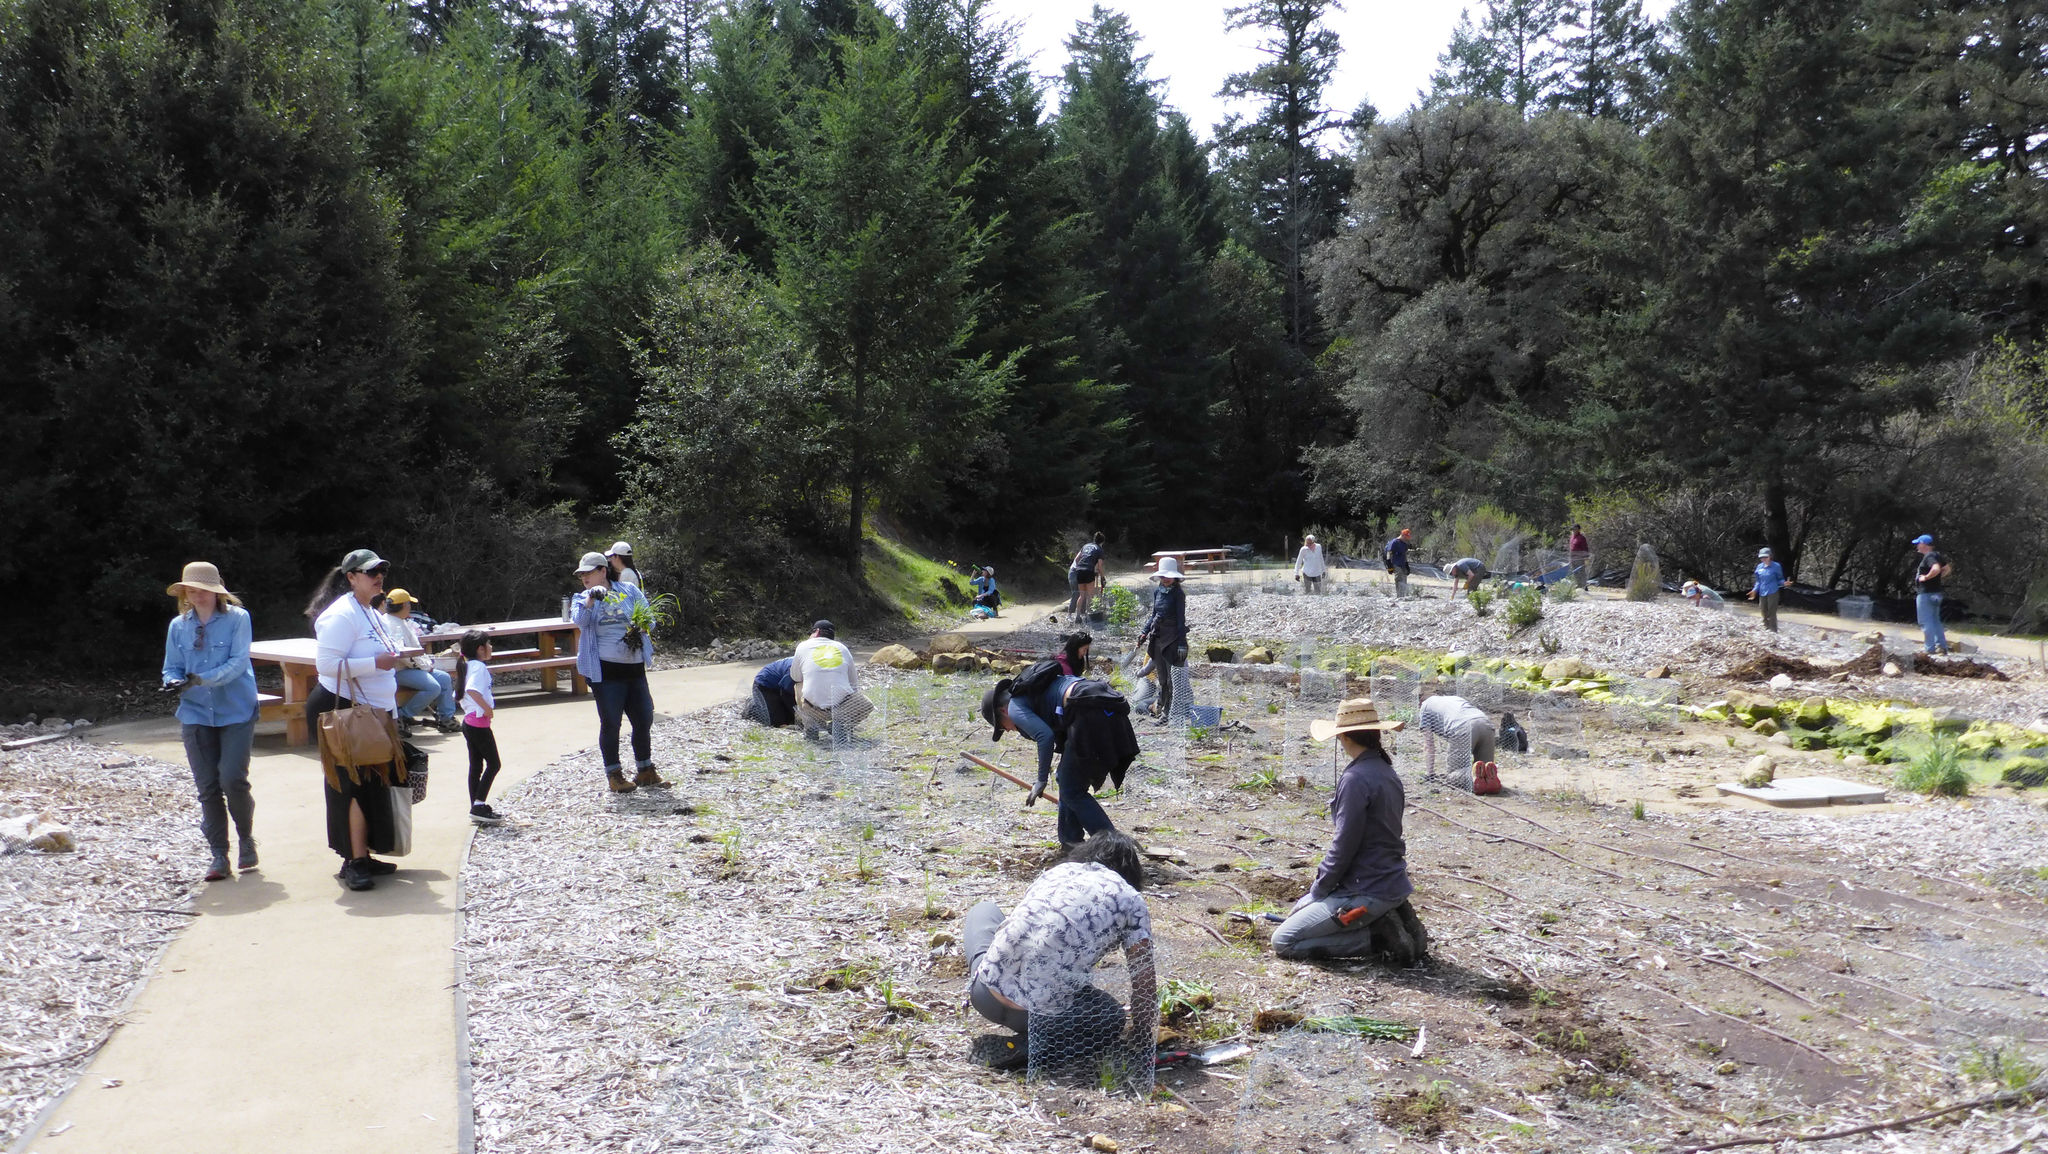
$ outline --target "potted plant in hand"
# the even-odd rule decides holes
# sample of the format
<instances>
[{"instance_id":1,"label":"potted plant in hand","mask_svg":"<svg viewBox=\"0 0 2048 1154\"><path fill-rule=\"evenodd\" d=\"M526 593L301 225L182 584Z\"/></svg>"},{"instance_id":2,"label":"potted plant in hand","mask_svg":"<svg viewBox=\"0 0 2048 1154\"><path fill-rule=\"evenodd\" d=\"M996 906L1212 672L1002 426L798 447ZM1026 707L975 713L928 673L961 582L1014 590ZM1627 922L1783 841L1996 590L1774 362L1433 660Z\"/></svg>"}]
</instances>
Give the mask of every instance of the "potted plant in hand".
<instances>
[{"instance_id":1,"label":"potted plant in hand","mask_svg":"<svg viewBox=\"0 0 2048 1154\"><path fill-rule=\"evenodd\" d=\"M641 652L645 641L657 628L671 626L675 623L680 603L674 594L662 593L634 605L630 614L630 626L624 638L625 643L629 650L635 653Z\"/></svg>"}]
</instances>

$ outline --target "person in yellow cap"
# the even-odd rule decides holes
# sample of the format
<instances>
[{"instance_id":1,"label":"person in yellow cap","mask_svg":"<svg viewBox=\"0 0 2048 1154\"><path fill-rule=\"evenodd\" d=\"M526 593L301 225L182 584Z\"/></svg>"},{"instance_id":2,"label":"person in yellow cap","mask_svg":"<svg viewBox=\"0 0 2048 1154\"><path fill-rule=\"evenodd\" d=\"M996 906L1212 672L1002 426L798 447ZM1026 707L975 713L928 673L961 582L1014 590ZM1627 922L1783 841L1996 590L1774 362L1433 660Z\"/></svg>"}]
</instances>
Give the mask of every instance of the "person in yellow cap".
<instances>
[{"instance_id":1,"label":"person in yellow cap","mask_svg":"<svg viewBox=\"0 0 2048 1154\"><path fill-rule=\"evenodd\" d=\"M201 812L201 829L213 856L204 880L211 882L229 878L227 833L230 816L239 838L239 869L254 870L259 862L253 832L253 799L249 779L249 765L259 697L249 654L253 634L251 619L238 598L225 587L215 564L201 561L185 565L179 581L168 586L165 593L178 599L178 613L168 628L162 672L163 688L179 695L177 714Z\"/></svg>"},{"instance_id":2,"label":"person in yellow cap","mask_svg":"<svg viewBox=\"0 0 2048 1154\"><path fill-rule=\"evenodd\" d=\"M1414 890L1406 869L1402 819L1406 795L1380 734L1402 728L1404 723L1383 719L1372 699L1342 701L1335 719L1311 722L1310 733L1318 741L1337 739L1349 761L1339 780L1331 808L1337 831L1310 889L1274 933L1271 943L1278 958L1301 960L1380 955L1396 965L1411 965L1427 954L1427 936L1407 899Z\"/></svg>"},{"instance_id":3,"label":"person in yellow cap","mask_svg":"<svg viewBox=\"0 0 2048 1154\"><path fill-rule=\"evenodd\" d=\"M395 671L397 688L406 694L400 698L397 714L402 734L409 736L421 710L429 706L434 710L434 726L442 733L456 733L460 727L456 719L456 695L453 675L437 668L434 656L421 653ZM412 618L420 601L402 587L391 591L384 597L383 608L388 627L406 649L426 649L420 633Z\"/></svg>"}]
</instances>

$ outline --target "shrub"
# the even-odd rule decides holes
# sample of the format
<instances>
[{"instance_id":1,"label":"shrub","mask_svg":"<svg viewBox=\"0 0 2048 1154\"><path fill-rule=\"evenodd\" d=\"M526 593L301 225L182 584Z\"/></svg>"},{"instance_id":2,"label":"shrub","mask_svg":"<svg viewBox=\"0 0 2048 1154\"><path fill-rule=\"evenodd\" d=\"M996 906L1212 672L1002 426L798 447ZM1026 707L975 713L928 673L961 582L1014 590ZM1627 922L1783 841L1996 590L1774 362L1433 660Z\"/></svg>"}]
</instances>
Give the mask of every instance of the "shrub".
<instances>
[{"instance_id":1,"label":"shrub","mask_svg":"<svg viewBox=\"0 0 2048 1154\"><path fill-rule=\"evenodd\" d=\"M1570 578L1565 578L1551 587L1550 596L1553 601L1560 603L1566 603L1575 600L1580 592L1577 582Z\"/></svg>"},{"instance_id":2,"label":"shrub","mask_svg":"<svg viewBox=\"0 0 2048 1154\"><path fill-rule=\"evenodd\" d=\"M1468 592L1468 599L1479 616L1485 616L1489 614L1491 605L1496 595L1493 589L1488 586L1480 586Z\"/></svg>"},{"instance_id":3,"label":"shrub","mask_svg":"<svg viewBox=\"0 0 2048 1154\"><path fill-rule=\"evenodd\" d=\"M1133 591L1120 585L1109 585L1102 596L1108 622L1114 626L1127 626L1136 623L1139 611L1139 599Z\"/></svg>"},{"instance_id":4,"label":"shrub","mask_svg":"<svg viewBox=\"0 0 2048 1154\"><path fill-rule=\"evenodd\" d=\"M1507 599L1503 615L1507 622L1516 629L1526 628L1543 619L1542 596L1534 588L1524 588L1513 593Z\"/></svg>"},{"instance_id":5,"label":"shrub","mask_svg":"<svg viewBox=\"0 0 2048 1154\"><path fill-rule=\"evenodd\" d=\"M1931 745L1911 759L1896 775L1895 782L1899 788L1932 795L1961 797L1968 794L1968 776L1961 764L1961 752L1956 740L1946 735L1936 737Z\"/></svg>"}]
</instances>

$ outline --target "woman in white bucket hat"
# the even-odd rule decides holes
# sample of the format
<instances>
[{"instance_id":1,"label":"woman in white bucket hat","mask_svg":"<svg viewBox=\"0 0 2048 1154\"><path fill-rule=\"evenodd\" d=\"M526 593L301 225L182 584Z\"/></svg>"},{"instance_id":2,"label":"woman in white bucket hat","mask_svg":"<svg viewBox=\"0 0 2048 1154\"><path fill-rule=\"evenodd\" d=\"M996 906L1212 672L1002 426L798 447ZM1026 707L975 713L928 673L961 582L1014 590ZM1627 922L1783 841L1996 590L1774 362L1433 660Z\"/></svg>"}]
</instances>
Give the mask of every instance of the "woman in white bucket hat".
<instances>
[{"instance_id":1,"label":"woman in white bucket hat","mask_svg":"<svg viewBox=\"0 0 2048 1154\"><path fill-rule=\"evenodd\" d=\"M1171 722L1175 696L1176 672L1185 670L1188 652L1184 583L1185 577L1179 557L1168 555L1158 560L1151 613L1139 639L1139 645L1152 659L1152 665L1159 684L1158 719L1163 724ZM1183 715L1189 703L1184 700L1181 704ZM1185 672L1177 672L1180 678L1185 678Z\"/></svg>"}]
</instances>

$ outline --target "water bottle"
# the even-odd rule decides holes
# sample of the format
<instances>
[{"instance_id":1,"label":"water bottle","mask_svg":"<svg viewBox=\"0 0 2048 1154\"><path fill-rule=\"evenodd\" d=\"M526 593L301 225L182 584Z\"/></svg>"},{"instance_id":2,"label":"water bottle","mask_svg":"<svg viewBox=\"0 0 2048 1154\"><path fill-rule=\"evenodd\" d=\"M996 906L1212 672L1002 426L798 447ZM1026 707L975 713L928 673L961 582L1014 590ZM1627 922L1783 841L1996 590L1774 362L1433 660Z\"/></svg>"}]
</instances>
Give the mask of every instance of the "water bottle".
<instances>
[{"instance_id":1,"label":"water bottle","mask_svg":"<svg viewBox=\"0 0 2048 1154\"><path fill-rule=\"evenodd\" d=\"M573 620L571 609L573 597L569 596L564 596L561 600L560 615L562 620L566 622Z\"/></svg>"}]
</instances>

